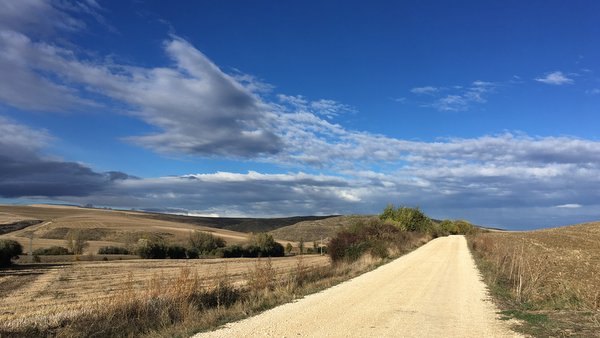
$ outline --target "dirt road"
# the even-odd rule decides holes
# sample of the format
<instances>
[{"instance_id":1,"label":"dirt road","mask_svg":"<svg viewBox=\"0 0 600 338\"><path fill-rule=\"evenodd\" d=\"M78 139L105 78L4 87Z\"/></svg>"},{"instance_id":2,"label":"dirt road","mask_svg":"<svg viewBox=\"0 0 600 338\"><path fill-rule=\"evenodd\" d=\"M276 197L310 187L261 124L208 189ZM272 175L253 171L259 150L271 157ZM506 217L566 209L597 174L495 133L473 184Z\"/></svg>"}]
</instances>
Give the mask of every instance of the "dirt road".
<instances>
[{"instance_id":1,"label":"dirt road","mask_svg":"<svg viewBox=\"0 0 600 338\"><path fill-rule=\"evenodd\" d=\"M460 235L436 239L415 251L373 271L319 293L265 312L255 317L227 325L220 330L196 335L195 337L295 337L301 336L318 337L322 336L333 337L520 337L508 329L507 324L497 319L497 310L487 298L484 284L480 281L477 270L468 250L465 238Z\"/></svg>"}]
</instances>

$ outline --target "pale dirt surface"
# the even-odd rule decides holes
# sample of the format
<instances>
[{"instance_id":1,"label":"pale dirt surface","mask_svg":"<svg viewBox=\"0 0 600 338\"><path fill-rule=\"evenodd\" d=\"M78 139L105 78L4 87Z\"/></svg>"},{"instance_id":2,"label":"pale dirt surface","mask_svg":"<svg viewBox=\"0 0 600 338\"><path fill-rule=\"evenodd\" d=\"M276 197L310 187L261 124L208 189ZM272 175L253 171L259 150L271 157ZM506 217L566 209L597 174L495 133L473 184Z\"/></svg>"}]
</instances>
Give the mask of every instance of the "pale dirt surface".
<instances>
[{"instance_id":1,"label":"pale dirt surface","mask_svg":"<svg viewBox=\"0 0 600 338\"><path fill-rule=\"evenodd\" d=\"M485 286L480 277L463 236L451 236L436 239L413 252L375 270L319 293L308 296L296 302L283 305L246 320L230 324L216 331L198 334L194 338L209 337L295 337L302 336L317 337L321 336L332 337L521 337L508 328L509 323L498 320L497 310L488 297Z\"/></svg>"}]
</instances>

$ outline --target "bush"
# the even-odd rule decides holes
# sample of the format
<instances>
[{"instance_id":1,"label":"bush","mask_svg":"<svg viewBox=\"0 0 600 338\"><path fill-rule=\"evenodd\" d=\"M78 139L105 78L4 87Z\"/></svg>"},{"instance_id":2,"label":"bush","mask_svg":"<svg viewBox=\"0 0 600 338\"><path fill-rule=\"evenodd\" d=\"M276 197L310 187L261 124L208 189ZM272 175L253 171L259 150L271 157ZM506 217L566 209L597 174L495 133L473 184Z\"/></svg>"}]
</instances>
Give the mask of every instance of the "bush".
<instances>
[{"instance_id":1,"label":"bush","mask_svg":"<svg viewBox=\"0 0 600 338\"><path fill-rule=\"evenodd\" d=\"M259 233L251 236L250 241L249 247L256 251L257 257L280 257L284 256L285 252L284 246L275 241L271 234L264 233Z\"/></svg>"},{"instance_id":2,"label":"bush","mask_svg":"<svg viewBox=\"0 0 600 338\"><path fill-rule=\"evenodd\" d=\"M391 223L399 228L399 229L407 231L413 231L424 232L431 231L433 227L433 222L418 208L401 207L395 208L390 203L384 210L384 212L380 215L380 219Z\"/></svg>"},{"instance_id":3,"label":"bush","mask_svg":"<svg viewBox=\"0 0 600 338\"><path fill-rule=\"evenodd\" d=\"M475 232L475 228L472 224L467 221L463 220L454 220L456 221L449 220L445 220L440 223L441 230L453 235L460 234L465 234L463 235L472 234Z\"/></svg>"},{"instance_id":4,"label":"bush","mask_svg":"<svg viewBox=\"0 0 600 338\"><path fill-rule=\"evenodd\" d=\"M167 256L172 259L184 259L187 257L186 254L186 250L184 247L177 245L172 245L167 247Z\"/></svg>"},{"instance_id":5,"label":"bush","mask_svg":"<svg viewBox=\"0 0 600 338\"><path fill-rule=\"evenodd\" d=\"M292 252L293 248L293 246L289 243L287 243L285 247L285 251L288 255L289 254Z\"/></svg>"},{"instance_id":6,"label":"bush","mask_svg":"<svg viewBox=\"0 0 600 338\"><path fill-rule=\"evenodd\" d=\"M198 250L194 248L188 248L190 249L186 249L186 255L188 259L196 259L200 257Z\"/></svg>"},{"instance_id":7,"label":"bush","mask_svg":"<svg viewBox=\"0 0 600 338\"><path fill-rule=\"evenodd\" d=\"M189 242L189 246L197 251L199 255L213 255L218 248L225 247L226 243L223 239L212 234L204 232L199 231L195 231L190 234Z\"/></svg>"},{"instance_id":8,"label":"bush","mask_svg":"<svg viewBox=\"0 0 600 338\"><path fill-rule=\"evenodd\" d=\"M98 253L99 254L104 254L123 255L128 255L132 253L125 247L111 246L106 246L104 247L99 248Z\"/></svg>"},{"instance_id":9,"label":"bush","mask_svg":"<svg viewBox=\"0 0 600 338\"><path fill-rule=\"evenodd\" d=\"M40 248L33 251L33 255L35 256L44 255L69 255L70 253L68 249L64 247L58 246L50 246L52 247L44 248Z\"/></svg>"},{"instance_id":10,"label":"bush","mask_svg":"<svg viewBox=\"0 0 600 338\"><path fill-rule=\"evenodd\" d=\"M146 239L141 239L138 241L137 254L141 257L145 259L163 259L167 257L167 246L164 242L160 237L153 237Z\"/></svg>"},{"instance_id":11,"label":"bush","mask_svg":"<svg viewBox=\"0 0 600 338\"><path fill-rule=\"evenodd\" d=\"M391 249L398 251L409 249L417 245L417 237L423 237L424 235L418 232L401 231L397 226L375 219L365 222L361 222L356 224L350 229L339 232L329 243L325 250L334 262L343 261L355 261L365 254L370 253L373 257L384 258L388 257Z\"/></svg>"},{"instance_id":12,"label":"bush","mask_svg":"<svg viewBox=\"0 0 600 338\"><path fill-rule=\"evenodd\" d=\"M22 245L16 241L12 240L2 239L0 242L0 266L10 266L12 262L11 261L12 259L17 257L23 253Z\"/></svg>"},{"instance_id":13,"label":"bush","mask_svg":"<svg viewBox=\"0 0 600 338\"><path fill-rule=\"evenodd\" d=\"M220 258L234 258L243 257L244 255L243 256L244 249L239 245L231 245L223 248L220 248L216 250L215 255Z\"/></svg>"}]
</instances>

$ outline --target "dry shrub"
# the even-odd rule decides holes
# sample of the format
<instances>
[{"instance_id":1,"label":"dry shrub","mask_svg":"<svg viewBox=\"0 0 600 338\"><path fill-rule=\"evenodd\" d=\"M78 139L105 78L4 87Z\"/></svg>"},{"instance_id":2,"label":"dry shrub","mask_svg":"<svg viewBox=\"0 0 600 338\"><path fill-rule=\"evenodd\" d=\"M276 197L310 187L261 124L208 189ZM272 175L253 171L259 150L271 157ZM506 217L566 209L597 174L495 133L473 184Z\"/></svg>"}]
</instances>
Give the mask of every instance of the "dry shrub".
<instances>
[{"instance_id":1,"label":"dry shrub","mask_svg":"<svg viewBox=\"0 0 600 338\"><path fill-rule=\"evenodd\" d=\"M251 291L255 292L259 292L267 290L272 290L275 288L276 276L276 272L272 264L271 258L270 257L264 260L258 259L255 262L254 268L248 273L248 280L247 284Z\"/></svg>"}]
</instances>

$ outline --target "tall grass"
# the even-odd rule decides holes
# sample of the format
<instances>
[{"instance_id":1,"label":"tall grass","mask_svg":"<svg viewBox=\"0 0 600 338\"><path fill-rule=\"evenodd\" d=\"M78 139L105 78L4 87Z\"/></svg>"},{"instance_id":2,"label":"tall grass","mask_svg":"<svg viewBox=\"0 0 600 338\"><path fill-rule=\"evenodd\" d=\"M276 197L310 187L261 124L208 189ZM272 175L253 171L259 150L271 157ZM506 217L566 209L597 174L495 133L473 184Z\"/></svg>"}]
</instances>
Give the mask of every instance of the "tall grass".
<instances>
[{"instance_id":1,"label":"tall grass","mask_svg":"<svg viewBox=\"0 0 600 338\"><path fill-rule=\"evenodd\" d=\"M569 262L566 257L561 256L556 252L524 237L504 238L488 233L469 237L469 243L473 252L479 259L480 266L488 284L503 289L509 300L532 307L540 309L555 309L600 310L600 300L599 277L582 276L568 270L566 266L557 266L563 262ZM580 261L578 265L590 264L590 262ZM579 266L572 266L574 270Z\"/></svg>"},{"instance_id":2,"label":"tall grass","mask_svg":"<svg viewBox=\"0 0 600 338\"><path fill-rule=\"evenodd\" d=\"M182 268L177 276L169 277L156 275L143 285L136 284L132 275L125 283L121 291L106 299L92 303L86 309L75 314L71 313L51 321L33 321L17 323L0 323L0 337L137 337L141 336L156 337L189 336L197 332L210 329L230 321L240 319L313 292L321 290L358 275L381 264L385 260L366 254L353 263L341 262L337 264L318 267L308 266L303 256L298 256L295 265L284 272L274 268L270 258L257 259L246 275L245 282L233 284L227 269L220 269L210 278L202 278L191 268Z\"/></svg>"},{"instance_id":3,"label":"tall grass","mask_svg":"<svg viewBox=\"0 0 600 338\"><path fill-rule=\"evenodd\" d=\"M546 297L543 291L543 287L548 281L548 270L543 257L536 255L530 255L526 254L525 249L526 243L523 241L509 245L502 245L489 236L479 235L470 238L470 244L472 249L486 261L486 277L490 285L498 285L506 288L510 293L510 297L520 303L530 303L534 301L540 301Z\"/></svg>"}]
</instances>

